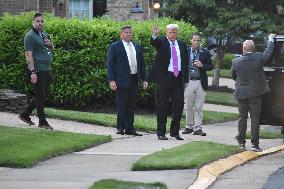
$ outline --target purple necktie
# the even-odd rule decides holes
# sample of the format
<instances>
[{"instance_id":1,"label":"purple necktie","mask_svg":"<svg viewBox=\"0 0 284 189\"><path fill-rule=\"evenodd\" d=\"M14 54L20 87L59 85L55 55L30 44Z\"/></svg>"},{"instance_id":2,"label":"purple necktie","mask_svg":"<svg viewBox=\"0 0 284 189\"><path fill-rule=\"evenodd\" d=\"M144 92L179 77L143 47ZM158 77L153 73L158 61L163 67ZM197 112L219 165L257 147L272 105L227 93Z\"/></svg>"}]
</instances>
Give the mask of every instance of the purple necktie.
<instances>
[{"instance_id":1,"label":"purple necktie","mask_svg":"<svg viewBox=\"0 0 284 189\"><path fill-rule=\"evenodd\" d=\"M173 41L172 46L172 54L173 66L174 76L177 77L178 77L179 72L178 67L178 63L177 52L175 47L175 43Z\"/></svg>"}]
</instances>

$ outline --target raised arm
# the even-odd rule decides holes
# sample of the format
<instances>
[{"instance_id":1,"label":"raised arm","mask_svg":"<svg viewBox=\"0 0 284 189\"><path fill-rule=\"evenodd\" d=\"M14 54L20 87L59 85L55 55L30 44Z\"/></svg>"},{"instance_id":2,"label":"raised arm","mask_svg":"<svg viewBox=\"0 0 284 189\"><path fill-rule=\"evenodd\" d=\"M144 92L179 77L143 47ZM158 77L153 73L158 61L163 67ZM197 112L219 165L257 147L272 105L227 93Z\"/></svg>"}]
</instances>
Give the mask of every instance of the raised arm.
<instances>
[{"instance_id":1,"label":"raised arm","mask_svg":"<svg viewBox=\"0 0 284 189\"><path fill-rule=\"evenodd\" d=\"M271 34L267 37L269 38L266 49L265 50L262 54L262 58L263 62L266 62L271 56L274 50L274 45L275 47L274 43L274 39L276 35L277 34Z\"/></svg>"},{"instance_id":2,"label":"raised arm","mask_svg":"<svg viewBox=\"0 0 284 189\"><path fill-rule=\"evenodd\" d=\"M159 27L156 25L152 27L152 35L150 39L150 41L151 45L155 47L156 49L156 50L160 47L161 43L160 39L158 35L160 31Z\"/></svg>"}]
</instances>

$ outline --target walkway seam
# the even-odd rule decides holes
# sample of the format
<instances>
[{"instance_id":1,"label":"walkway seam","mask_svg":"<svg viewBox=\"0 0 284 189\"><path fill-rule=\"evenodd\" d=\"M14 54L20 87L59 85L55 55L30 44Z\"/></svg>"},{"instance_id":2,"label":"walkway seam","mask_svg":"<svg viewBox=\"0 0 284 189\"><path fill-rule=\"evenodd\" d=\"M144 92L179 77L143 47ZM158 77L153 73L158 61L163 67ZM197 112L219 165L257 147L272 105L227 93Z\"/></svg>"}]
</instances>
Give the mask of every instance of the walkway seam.
<instances>
[{"instance_id":1,"label":"walkway seam","mask_svg":"<svg viewBox=\"0 0 284 189\"><path fill-rule=\"evenodd\" d=\"M86 152L83 151L79 152L74 152L75 154L84 155L109 155L124 156L145 156L150 154L148 153L122 153L106 152Z\"/></svg>"},{"instance_id":2,"label":"walkway seam","mask_svg":"<svg viewBox=\"0 0 284 189\"><path fill-rule=\"evenodd\" d=\"M227 158L218 160L213 162L210 164L206 165L199 169L199 172L197 178L194 183L190 186L189 185L188 189L205 189L211 185L220 175L231 170L236 167L242 165L259 157L275 153L279 151L284 150L284 143L283 145L272 147L261 152L245 151L231 156Z\"/></svg>"}]
</instances>

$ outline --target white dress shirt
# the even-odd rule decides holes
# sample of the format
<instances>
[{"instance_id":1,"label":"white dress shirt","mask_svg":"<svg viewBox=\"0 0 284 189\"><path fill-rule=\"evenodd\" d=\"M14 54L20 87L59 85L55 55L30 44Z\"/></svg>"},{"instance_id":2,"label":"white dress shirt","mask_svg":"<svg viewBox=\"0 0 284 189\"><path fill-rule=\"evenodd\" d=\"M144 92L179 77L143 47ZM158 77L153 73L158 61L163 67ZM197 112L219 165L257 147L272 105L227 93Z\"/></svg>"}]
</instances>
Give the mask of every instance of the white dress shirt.
<instances>
[{"instance_id":1,"label":"white dress shirt","mask_svg":"<svg viewBox=\"0 0 284 189\"><path fill-rule=\"evenodd\" d=\"M173 42L169 40L168 40L170 44L171 53L172 55L172 43L175 43L176 53L177 51L178 65L178 71L181 71L181 62L180 51L179 46L177 40L176 40ZM174 72L173 65L173 58L171 57L169 66L168 67L168 71L173 72Z\"/></svg>"},{"instance_id":2,"label":"white dress shirt","mask_svg":"<svg viewBox=\"0 0 284 189\"><path fill-rule=\"evenodd\" d=\"M132 42L130 42L128 43L123 40L122 41L127 54L129 66L131 67L130 52L129 51L128 44L130 44L131 48L132 48L135 60L136 67L137 66L136 51L134 46ZM136 68L136 72L135 75L137 73L137 69Z\"/></svg>"}]
</instances>

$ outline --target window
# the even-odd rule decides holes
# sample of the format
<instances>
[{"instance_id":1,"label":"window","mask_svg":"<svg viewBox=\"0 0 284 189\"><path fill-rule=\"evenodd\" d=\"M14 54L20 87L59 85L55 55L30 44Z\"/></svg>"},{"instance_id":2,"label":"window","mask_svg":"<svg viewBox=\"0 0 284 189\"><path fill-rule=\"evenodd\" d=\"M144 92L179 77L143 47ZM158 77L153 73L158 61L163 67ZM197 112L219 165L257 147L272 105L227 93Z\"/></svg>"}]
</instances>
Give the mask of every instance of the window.
<instances>
[{"instance_id":1,"label":"window","mask_svg":"<svg viewBox=\"0 0 284 189\"><path fill-rule=\"evenodd\" d=\"M69 3L69 5L68 18L77 17L83 19L83 18L87 18L92 19L93 17L93 0L70 0Z\"/></svg>"},{"instance_id":2,"label":"window","mask_svg":"<svg viewBox=\"0 0 284 189\"><path fill-rule=\"evenodd\" d=\"M107 4L106 0L94 0L94 16L103 16L106 12L106 2Z\"/></svg>"}]
</instances>

